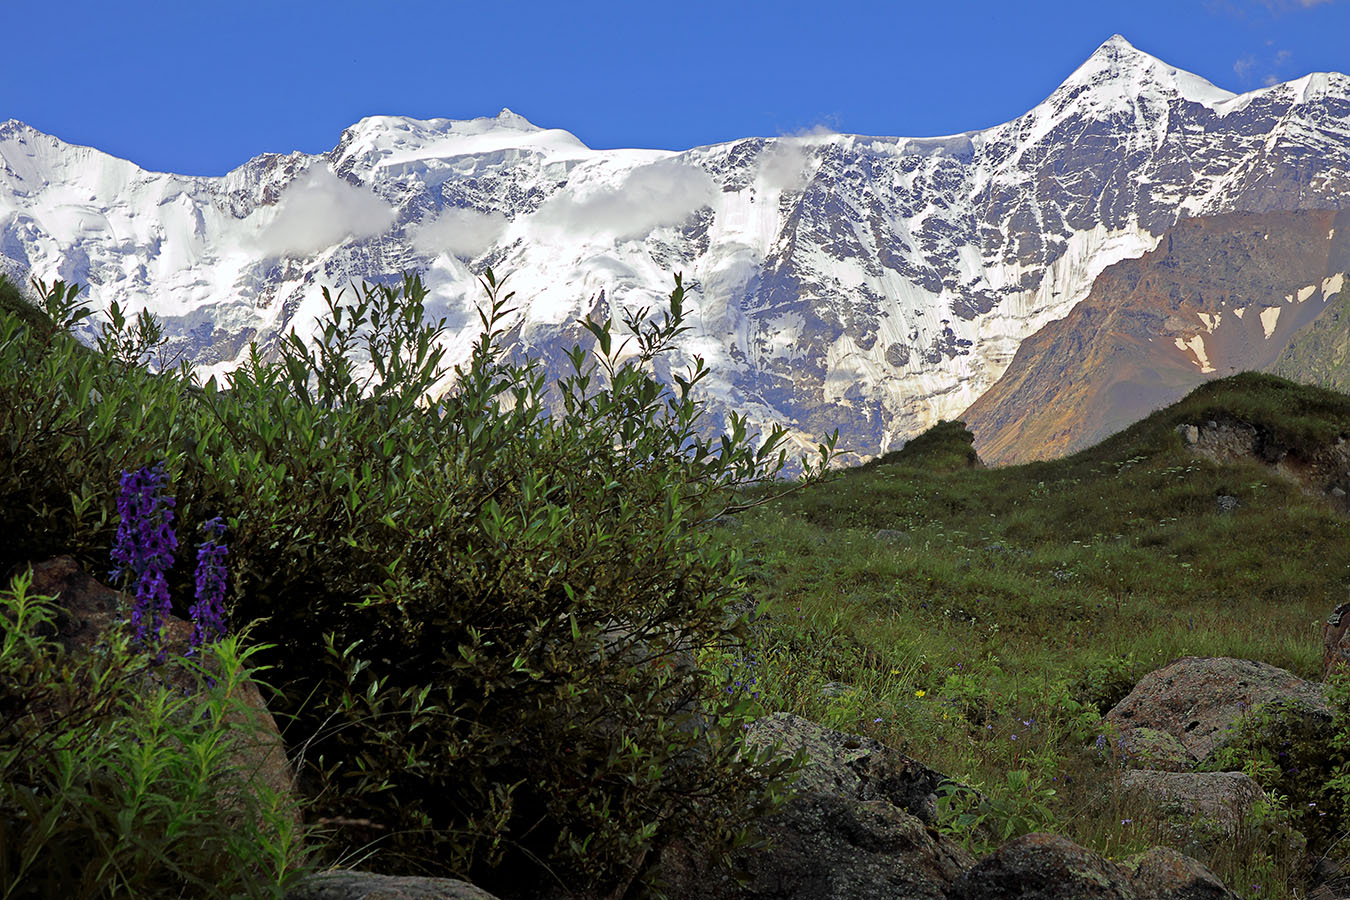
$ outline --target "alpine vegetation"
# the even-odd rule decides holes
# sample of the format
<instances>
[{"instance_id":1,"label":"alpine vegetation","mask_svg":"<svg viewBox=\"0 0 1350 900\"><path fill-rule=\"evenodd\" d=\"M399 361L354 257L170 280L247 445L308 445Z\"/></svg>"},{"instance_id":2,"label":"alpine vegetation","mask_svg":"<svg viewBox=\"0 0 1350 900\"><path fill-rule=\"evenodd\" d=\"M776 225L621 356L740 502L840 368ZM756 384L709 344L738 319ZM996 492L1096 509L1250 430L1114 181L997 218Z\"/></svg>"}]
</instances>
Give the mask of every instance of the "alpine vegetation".
<instances>
[{"instance_id":1,"label":"alpine vegetation","mask_svg":"<svg viewBox=\"0 0 1350 900\"><path fill-rule=\"evenodd\" d=\"M124 581L134 587L134 603L129 616L136 644L144 648L162 663L164 652L161 645L163 625L171 609L166 572L172 565L178 542L173 526L175 499L164 494L167 478L162 464L122 474L118 500L119 528L111 555L116 566L110 574L111 579Z\"/></svg>"},{"instance_id":2,"label":"alpine vegetation","mask_svg":"<svg viewBox=\"0 0 1350 900\"><path fill-rule=\"evenodd\" d=\"M227 634L225 614L222 605L225 596L226 580L225 560L229 550L223 542L225 523L221 517L216 517L203 523L202 530L207 539L198 546L196 576L196 602L190 610L193 627L189 645L195 650L205 643L215 642Z\"/></svg>"},{"instance_id":3,"label":"alpine vegetation","mask_svg":"<svg viewBox=\"0 0 1350 900\"><path fill-rule=\"evenodd\" d=\"M678 837L717 858L759 841L752 823L784 801L795 764L743 746L752 700L724 692L719 674L742 640L748 588L741 555L709 523L746 505L744 486L772 482L787 460L781 429L757 436L739 416L714 438L698 396L708 371L701 359L669 373L662 357L685 328L685 289L678 275L664 310L633 309L621 324L587 319L560 379L500 349L514 297L486 270L480 335L467 362L450 370L437 342L446 324L426 319L426 290L419 277L322 294L325 308L310 342L293 334L270 351L253 345L227 387L166 364L152 374L142 364L162 349L162 334L150 317L107 316L94 351L73 340L69 329L89 316L70 286L39 286L39 310L7 301L0 311L0 527L16 539L0 547L3 571L65 553L97 571L111 544L116 572L135 596L133 645L149 651L169 614L192 616L191 648L267 670L306 819L324 829L305 842L316 865L358 860L376 872L465 876L507 897L553 886L619 896L648 882L659 850ZM291 831L276 824L239 852L278 886L304 867ZM198 703L232 696L246 670L216 666ZM175 558L175 521L203 529L195 570ZM822 478L833 449L832 439L802 465L809 479ZM164 874L166 884L198 884L208 877L176 857L192 877ZM0 824L29 821L0 798ZM26 758L28 784L46 784L38 761ZM197 809L208 825L228 820ZM119 741L120 751L153 744Z\"/></svg>"}]
</instances>

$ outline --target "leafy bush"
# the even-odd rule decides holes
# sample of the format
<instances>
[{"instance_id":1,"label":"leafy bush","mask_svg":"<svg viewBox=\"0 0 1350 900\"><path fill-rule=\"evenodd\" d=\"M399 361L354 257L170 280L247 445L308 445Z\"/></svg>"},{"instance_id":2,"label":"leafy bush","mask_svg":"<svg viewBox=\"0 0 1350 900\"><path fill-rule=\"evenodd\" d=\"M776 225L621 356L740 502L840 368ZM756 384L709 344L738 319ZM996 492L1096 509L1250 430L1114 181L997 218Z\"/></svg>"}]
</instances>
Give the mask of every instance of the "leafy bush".
<instances>
[{"instance_id":1,"label":"leafy bush","mask_svg":"<svg viewBox=\"0 0 1350 900\"><path fill-rule=\"evenodd\" d=\"M188 392L185 380L174 372L158 377L120 359L82 346L67 331L90 314L78 303L78 288L58 282L50 287L37 282L39 309L25 302L11 284L0 285L0 535L0 571L67 552L102 567L113 538L119 473L154 459L178 460L190 413L185 404ZM155 338L140 328L128 330L123 319L120 332L114 322L106 322L100 334L104 348L146 346Z\"/></svg>"},{"instance_id":2,"label":"leafy bush","mask_svg":"<svg viewBox=\"0 0 1350 900\"><path fill-rule=\"evenodd\" d=\"M725 609L745 595L739 557L704 526L736 504L740 486L772 478L785 461L777 431L755 447L743 421L733 417L727 436L707 440L694 392L707 371L699 359L667 389L649 372L683 327L683 290L678 277L666 313L628 315L623 339L607 323L588 323L590 349L573 348L571 374L550 385L532 363L509 363L498 348L510 300L489 271L483 333L465 366L447 373L436 342L443 325L424 321L425 288L415 277L332 296L314 343L291 337L270 360L255 347L228 389L193 386L180 370L151 374L140 367L160 339L153 319L111 313L93 353L64 333L86 315L64 284L39 290L53 330L14 314L0 320L0 527L22 538L6 551L9 564L66 551L100 565L114 534L117 475L160 460L176 488L178 521L195 530L206 511L223 513L231 536L230 613L270 646L256 657L274 667L280 695L274 703L322 819L335 830L333 855L369 850L374 868L467 875L506 894L552 884L619 891L642 877L652 850L674 835L698 835L717 853L754 840L744 825L781 798L789 767L740 756L739 733L749 704L718 692L713 674L697 665L736 643L742 626ZM191 574L181 562L167 575L173 597L191 596Z\"/></svg>"},{"instance_id":3,"label":"leafy bush","mask_svg":"<svg viewBox=\"0 0 1350 900\"><path fill-rule=\"evenodd\" d=\"M903 447L898 450L890 451L860 467L865 470L881 465L903 464L920 467L933 471L947 471L983 467L973 446L974 437L964 422L942 420L920 434L906 441Z\"/></svg>"},{"instance_id":4,"label":"leafy bush","mask_svg":"<svg viewBox=\"0 0 1350 900\"><path fill-rule=\"evenodd\" d=\"M204 660L219 680L188 697L159 680L146 655L132 648L125 634L111 634L98 653L74 661L51 638L55 613L49 599L29 594L31 575L23 574L0 594L0 617L6 621L0 645L0 895L9 898L177 897L238 898L280 897L305 871L297 833L283 798L250 781L229 753L253 739L250 708L239 699L240 683L251 677L235 638L213 646Z\"/></svg>"},{"instance_id":5,"label":"leafy bush","mask_svg":"<svg viewBox=\"0 0 1350 900\"><path fill-rule=\"evenodd\" d=\"M1243 771L1273 796L1287 799L1291 821L1307 838L1310 849L1320 853L1334 850L1344 853L1338 846L1350 822L1350 792L1346 792L1344 773L1350 766L1350 682L1340 675L1330 683L1329 698L1333 700L1333 715L1330 721L1291 701L1267 702L1235 723L1230 738L1202 762L1201 768L1210 771Z\"/></svg>"},{"instance_id":6,"label":"leafy bush","mask_svg":"<svg viewBox=\"0 0 1350 900\"><path fill-rule=\"evenodd\" d=\"M482 335L450 390L429 406L423 399L445 376L436 342L442 324L425 322L421 281L361 287L348 305L325 291L329 312L312 347L292 337L275 365L253 356L225 393L208 383L204 402L212 415L194 439L200 491L227 509L238 588L234 616L266 618L258 633L279 647L273 659L309 758L322 773L319 807L334 823L362 822L338 832L355 849L368 838L384 869L455 872L507 893L548 883L619 890L642 873L650 850L675 834L698 834L722 851L746 841L745 821L772 803L786 771L737 756L742 704L718 700L712 674L694 666L695 653L735 642L739 628L724 609L744 593L737 555L713 541L705 525L734 501L737 486L769 477L783 462L777 432L754 449L739 418L718 442L704 439L693 390L706 371L700 360L667 391L648 371L684 327L680 279L660 319L642 309L627 318L628 341L616 342L609 323L589 323L593 352L574 347L571 375L548 386L532 363L508 364L497 348L510 299L488 271Z\"/></svg>"}]
</instances>

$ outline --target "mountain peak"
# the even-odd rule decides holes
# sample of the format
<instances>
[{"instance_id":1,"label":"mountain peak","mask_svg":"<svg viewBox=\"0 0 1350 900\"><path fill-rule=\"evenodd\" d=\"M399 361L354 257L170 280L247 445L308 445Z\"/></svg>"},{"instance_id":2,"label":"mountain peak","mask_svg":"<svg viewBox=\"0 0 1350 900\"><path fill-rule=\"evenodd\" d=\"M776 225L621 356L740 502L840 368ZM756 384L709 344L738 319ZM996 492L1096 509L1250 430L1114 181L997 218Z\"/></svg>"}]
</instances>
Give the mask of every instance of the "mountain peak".
<instances>
[{"instance_id":1,"label":"mountain peak","mask_svg":"<svg viewBox=\"0 0 1350 900\"><path fill-rule=\"evenodd\" d=\"M403 116L368 116L344 131L336 150L338 159L364 157L371 166L401 165L417 160L499 152L508 149L548 153L572 153L586 150L585 145L571 133L558 129L544 129L504 107L496 116L485 116L464 120L444 118L420 119Z\"/></svg>"},{"instance_id":2,"label":"mountain peak","mask_svg":"<svg viewBox=\"0 0 1350 900\"><path fill-rule=\"evenodd\" d=\"M1136 97L1142 94L1160 94L1164 96L1174 96L1212 108L1215 104L1233 98L1235 94L1220 88L1201 77L1177 68L1137 48L1120 34L1113 34L1056 90L1055 94L1079 94L1085 86L1105 101Z\"/></svg>"}]
</instances>

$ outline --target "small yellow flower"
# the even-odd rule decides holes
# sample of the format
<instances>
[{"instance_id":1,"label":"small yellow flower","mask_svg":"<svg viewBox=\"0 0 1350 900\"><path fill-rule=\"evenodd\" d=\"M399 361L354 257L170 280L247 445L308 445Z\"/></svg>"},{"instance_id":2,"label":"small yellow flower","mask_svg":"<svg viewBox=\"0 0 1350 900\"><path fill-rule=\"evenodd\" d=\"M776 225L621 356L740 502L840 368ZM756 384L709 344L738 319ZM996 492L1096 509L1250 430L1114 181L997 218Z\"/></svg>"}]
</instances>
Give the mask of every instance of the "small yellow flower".
<instances>
[{"instance_id":1,"label":"small yellow flower","mask_svg":"<svg viewBox=\"0 0 1350 900\"><path fill-rule=\"evenodd\" d=\"M919 698L923 698L927 692L921 689L915 691L915 696Z\"/></svg>"}]
</instances>

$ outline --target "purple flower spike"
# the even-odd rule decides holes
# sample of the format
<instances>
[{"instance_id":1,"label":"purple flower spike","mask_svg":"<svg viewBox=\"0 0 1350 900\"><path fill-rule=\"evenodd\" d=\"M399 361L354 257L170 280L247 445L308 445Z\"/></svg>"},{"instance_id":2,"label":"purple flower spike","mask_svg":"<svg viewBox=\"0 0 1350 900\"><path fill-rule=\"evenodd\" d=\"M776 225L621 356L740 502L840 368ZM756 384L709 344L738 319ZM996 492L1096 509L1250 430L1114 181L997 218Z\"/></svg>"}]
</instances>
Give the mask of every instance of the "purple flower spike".
<instances>
[{"instance_id":1,"label":"purple flower spike","mask_svg":"<svg viewBox=\"0 0 1350 900\"><path fill-rule=\"evenodd\" d=\"M173 526L175 499L164 493L168 480L162 463L122 474L118 502L120 521L111 557L116 566L110 575L115 579L122 579L129 589L134 586L135 600L129 619L136 643L155 655L155 662L163 662L164 651L161 645L162 629L171 609L165 573L172 565L177 539Z\"/></svg>"},{"instance_id":2,"label":"purple flower spike","mask_svg":"<svg viewBox=\"0 0 1350 900\"><path fill-rule=\"evenodd\" d=\"M222 518L216 517L204 523L202 527L206 538L198 547L196 575L196 601L190 611L194 627L190 640L191 653L204 644L216 642L227 633L222 605L226 584L225 559L229 551L222 541L225 525Z\"/></svg>"}]
</instances>

